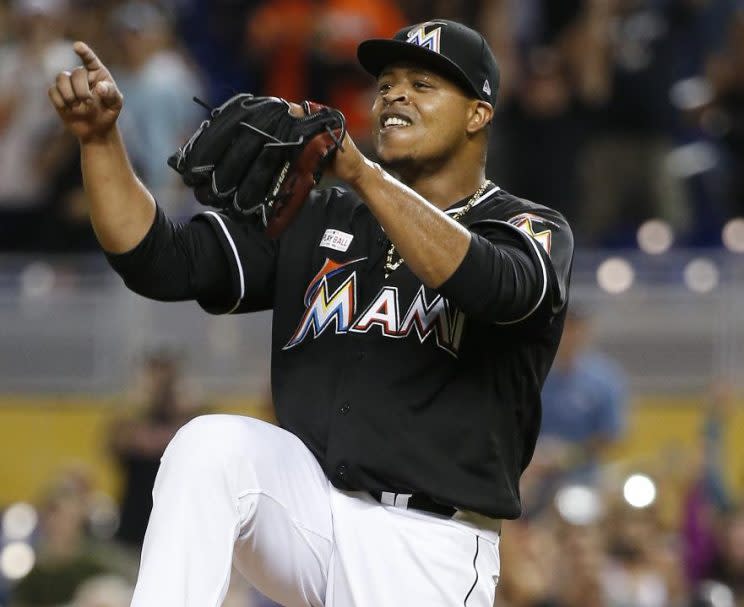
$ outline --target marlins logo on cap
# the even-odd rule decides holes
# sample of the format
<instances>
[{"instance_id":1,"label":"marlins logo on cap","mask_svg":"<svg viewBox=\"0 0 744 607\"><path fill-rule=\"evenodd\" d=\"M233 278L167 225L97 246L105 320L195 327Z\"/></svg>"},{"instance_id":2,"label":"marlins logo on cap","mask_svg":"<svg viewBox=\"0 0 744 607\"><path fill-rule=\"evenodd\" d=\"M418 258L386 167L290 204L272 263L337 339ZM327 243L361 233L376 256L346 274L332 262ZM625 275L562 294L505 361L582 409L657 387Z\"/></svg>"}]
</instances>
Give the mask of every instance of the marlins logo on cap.
<instances>
[{"instance_id":1,"label":"marlins logo on cap","mask_svg":"<svg viewBox=\"0 0 744 607\"><path fill-rule=\"evenodd\" d=\"M428 49L436 53L440 53L441 39L441 27L447 25L444 23L431 21L419 25L418 27L409 31L406 42L414 44ZM426 28L434 25L438 26L427 33Z\"/></svg>"}]
</instances>

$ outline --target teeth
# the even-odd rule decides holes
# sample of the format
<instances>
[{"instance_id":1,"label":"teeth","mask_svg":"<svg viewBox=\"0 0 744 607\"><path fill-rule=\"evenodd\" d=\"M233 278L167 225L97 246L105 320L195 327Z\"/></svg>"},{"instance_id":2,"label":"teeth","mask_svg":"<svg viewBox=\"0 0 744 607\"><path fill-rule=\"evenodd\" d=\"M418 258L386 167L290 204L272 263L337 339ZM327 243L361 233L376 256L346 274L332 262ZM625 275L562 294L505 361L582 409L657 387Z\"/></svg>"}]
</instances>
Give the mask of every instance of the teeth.
<instances>
[{"instance_id":1,"label":"teeth","mask_svg":"<svg viewBox=\"0 0 744 607\"><path fill-rule=\"evenodd\" d=\"M412 123L405 119L394 116L390 116L384 120L383 127L396 126L408 126Z\"/></svg>"}]
</instances>

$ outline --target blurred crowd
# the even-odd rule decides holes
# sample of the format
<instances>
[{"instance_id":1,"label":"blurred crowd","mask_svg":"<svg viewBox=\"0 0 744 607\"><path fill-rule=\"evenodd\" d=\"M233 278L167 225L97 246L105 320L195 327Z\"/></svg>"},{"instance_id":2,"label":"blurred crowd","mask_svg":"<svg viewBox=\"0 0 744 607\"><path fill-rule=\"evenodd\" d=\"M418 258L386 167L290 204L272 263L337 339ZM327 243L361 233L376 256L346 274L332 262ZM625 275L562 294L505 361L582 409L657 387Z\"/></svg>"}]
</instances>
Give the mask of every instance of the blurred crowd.
<instances>
[{"instance_id":1,"label":"blurred crowd","mask_svg":"<svg viewBox=\"0 0 744 607\"><path fill-rule=\"evenodd\" d=\"M136 171L171 215L187 216L195 211L193 200L164 162L203 118L205 110L191 100L194 95L216 105L238 90L277 95L296 100L311 98L343 109L352 133L368 151L368 113L374 83L356 64L355 47L362 38L389 36L405 24L435 18L454 18L474 26L486 35L501 62L502 80L489 163L489 175L512 193L558 208L571 220L579 245L598 247L635 247L638 227L649 218L662 220L672 229L677 245L720 246L724 222L744 213L744 5L740 0L314 0L81 0L5 0L0 3L0 249L14 251L76 252L96 247L87 219L75 142L61 132L45 93L57 71L77 65L69 41L86 39L111 68L127 100L120 124Z\"/></svg>"}]
</instances>

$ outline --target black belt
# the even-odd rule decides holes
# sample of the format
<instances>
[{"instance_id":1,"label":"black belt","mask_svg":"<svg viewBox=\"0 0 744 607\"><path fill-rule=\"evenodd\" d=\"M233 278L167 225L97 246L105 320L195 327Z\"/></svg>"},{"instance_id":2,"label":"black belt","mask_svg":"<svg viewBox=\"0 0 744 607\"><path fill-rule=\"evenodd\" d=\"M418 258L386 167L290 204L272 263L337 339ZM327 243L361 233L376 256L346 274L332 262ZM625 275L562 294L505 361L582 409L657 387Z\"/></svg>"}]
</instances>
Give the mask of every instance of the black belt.
<instances>
[{"instance_id":1,"label":"black belt","mask_svg":"<svg viewBox=\"0 0 744 607\"><path fill-rule=\"evenodd\" d=\"M374 499L383 504L406 509L415 509L451 518L458 511L453 507L444 505L436 502L424 494L410 494L376 491L369 492Z\"/></svg>"}]
</instances>

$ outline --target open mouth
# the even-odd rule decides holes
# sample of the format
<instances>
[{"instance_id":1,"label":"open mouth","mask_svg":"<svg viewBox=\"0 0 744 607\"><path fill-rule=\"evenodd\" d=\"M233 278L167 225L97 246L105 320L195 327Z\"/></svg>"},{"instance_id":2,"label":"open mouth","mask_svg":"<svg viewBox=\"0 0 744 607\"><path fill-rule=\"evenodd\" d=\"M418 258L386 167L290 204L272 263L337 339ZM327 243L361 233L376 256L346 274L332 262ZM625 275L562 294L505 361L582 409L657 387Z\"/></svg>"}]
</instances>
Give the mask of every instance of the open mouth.
<instances>
[{"instance_id":1,"label":"open mouth","mask_svg":"<svg viewBox=\"0 0 744 607\"><path fill-rule=\"evenodd\" d=\"M397 114L386 114L381 119L381 126L383 130L393 129L404 128L408 127L412 125L412 121L408 118L404 116Z\"/></svg>"}]
</instances>

